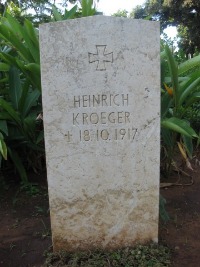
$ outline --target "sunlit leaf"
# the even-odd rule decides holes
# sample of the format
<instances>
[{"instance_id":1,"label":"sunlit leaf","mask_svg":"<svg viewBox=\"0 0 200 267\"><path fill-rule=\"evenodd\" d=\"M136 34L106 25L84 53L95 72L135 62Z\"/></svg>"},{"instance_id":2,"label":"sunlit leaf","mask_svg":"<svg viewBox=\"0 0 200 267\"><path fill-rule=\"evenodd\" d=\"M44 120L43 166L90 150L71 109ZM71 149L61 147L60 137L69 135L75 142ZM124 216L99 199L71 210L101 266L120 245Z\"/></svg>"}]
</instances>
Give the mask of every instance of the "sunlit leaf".
<instances>
[{"instance_id":1,"label":"sunlit leaf","mask_svg":"<svg viewBox=\"0 0 200 267\"><path fill-rule=\"evenodd\" d=\"M196 67L200 67L200 55L195 57L194 57L180 64L178 70L178 74L181 75L182 75L193 69L198 68Z\"/></svg>"},{"instance_id":2,"label":"sunlit leaf","mask_svg":"<svg viewBox=\"0 0 200 267\"><path fill-rule=\"evenodd\" d=\"M4 159L7 160L7 147L3 139L3 137L2 139L0 135L0 152Z\"/></svg>"},{"instance_id":3,"label":"sunlit leaf","mask_svg":"<svg viewBox=\"0 0 200 267\"><path fill-rule=\"evenodd\" d=\"M9 64L8 64L1 62L0 63L0 71L8 71L10 67Z\"/></svg>"},{"instance_id":4,"label":"sunlit leaf","mask_svg":"<svg viewBox=\"0 0 200 267\"><path fill-rule=\"evenodd\" d=\"M52 6L53 17L55 21L61 21L62 20L62 16L55 5Z\"/></svg>"},{"instance_id":5,"label":"sunlit leaf","mask_svg":"<svg viewBox=\"0 0 200 267\"><path fill-rule=\"evenodd\" d=\"M178 133L185 135L189 137L197 137L198 139L198 136L192 128L193 127L190 127L186 121L173 117L170 117L172 118L162 120L161 122L161 126L171 130Z\"/></svg>"},{"instance_id":6,"label":"sunlit leaf","mask_svg":"<svg viewBox=\"0 0 200 267\"><path fill-rule=\"evenodd\" d=\"M69 10L65 10L64 18L62 19L70 19L74 18L75 15L77 11L78 6L76 4L73 8L68 11Z\"/></svg>"}]
</instances>

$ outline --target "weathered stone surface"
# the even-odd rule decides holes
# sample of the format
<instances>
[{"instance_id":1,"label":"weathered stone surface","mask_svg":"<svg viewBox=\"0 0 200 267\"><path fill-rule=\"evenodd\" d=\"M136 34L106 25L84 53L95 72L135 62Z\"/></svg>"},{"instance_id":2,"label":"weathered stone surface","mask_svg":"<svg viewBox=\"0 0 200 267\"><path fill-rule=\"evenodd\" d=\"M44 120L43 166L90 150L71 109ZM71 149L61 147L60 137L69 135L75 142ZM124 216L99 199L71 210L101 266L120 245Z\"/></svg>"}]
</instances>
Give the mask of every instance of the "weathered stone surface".
<instances>
[{"instance_id":1,"label":"weathered stone surface","mask_svg":"<svg viewBox=\"0 0 200 267\"><path fill-rule=\"evenodd\" d=\"M159 173L159 160L160 98L159 24L155 22L111 17L97 16L47 24L40 26L41 64L46 154L53 244L55 250L62 249L70 250L104 248L110 249L133 245L137 242L156 241L158 234Z\"/></svg>"}]
</instances>

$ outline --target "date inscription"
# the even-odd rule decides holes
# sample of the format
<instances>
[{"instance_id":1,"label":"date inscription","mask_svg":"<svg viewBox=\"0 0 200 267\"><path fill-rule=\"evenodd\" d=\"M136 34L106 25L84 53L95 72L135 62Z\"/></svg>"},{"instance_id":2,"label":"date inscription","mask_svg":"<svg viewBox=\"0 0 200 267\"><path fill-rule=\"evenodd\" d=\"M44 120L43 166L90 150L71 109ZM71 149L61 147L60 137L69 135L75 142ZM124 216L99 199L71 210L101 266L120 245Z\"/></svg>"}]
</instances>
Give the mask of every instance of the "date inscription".
<instances>
[{"instance_id":1,"label":"date inscription","mask_svg":"<svg viewBox=\"0 0 200 267\"><path fill-rule=\"evenodd\" d=\"M130 128L108 129L93 129L87 130L89 129L83 130L79 130L78 133L73 135L69 130L65 135L66 139L68 142L80 141L81 142L100 141L117 141L126 140L133 141L135 138L139 129L132 127Z\"/></svg>"}]
</instances>

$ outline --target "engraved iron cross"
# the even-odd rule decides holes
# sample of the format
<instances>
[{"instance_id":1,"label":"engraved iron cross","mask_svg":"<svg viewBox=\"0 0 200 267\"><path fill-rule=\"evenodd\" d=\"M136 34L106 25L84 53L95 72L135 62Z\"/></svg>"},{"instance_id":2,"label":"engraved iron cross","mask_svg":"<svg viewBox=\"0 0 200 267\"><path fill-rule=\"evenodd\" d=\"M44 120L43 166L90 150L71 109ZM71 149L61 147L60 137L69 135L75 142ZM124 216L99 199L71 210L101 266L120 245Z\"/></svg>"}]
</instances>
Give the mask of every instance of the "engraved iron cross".
<instances>
[{"instance_id":1,"label":"engraved iron cross","mask_svg":"<svg viewBox=\"0 0 200 267\"><path fill-rule=\"evenodd\" d=\"M96 45L97 52L96 54L90 53L88 53L89 59L89 63L98 62L97 65L96 70L101 71L106 70L105 62L109 62L113 63L113 52L109 53L105 53L106 47L106 45Z\"/></svg>"}]
</instances>

